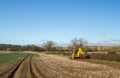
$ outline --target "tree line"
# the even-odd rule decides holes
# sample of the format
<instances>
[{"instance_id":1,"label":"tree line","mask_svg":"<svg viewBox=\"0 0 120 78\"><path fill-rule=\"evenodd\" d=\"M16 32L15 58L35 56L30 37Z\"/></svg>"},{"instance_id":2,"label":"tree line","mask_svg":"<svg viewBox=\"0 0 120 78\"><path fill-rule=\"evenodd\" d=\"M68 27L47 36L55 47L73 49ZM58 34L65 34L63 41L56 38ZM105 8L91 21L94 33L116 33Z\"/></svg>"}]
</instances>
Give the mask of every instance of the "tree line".
<instances>
[{"instance_id":1,"label":"tree line","mask_svg":"<svg viewBox=\"0 0 120 78\"><path fill-rule=\"evenodd\" d=\"M74 48L75 49L76 47L76 49L81 46L84 46L85 42L85 40L81 39L80 39L75 38L71 40L71 45L66 47L65 46L61 46L57 45L56 44L55 42L50 40L51 41L46 41L46 42L41 45L43 46L29 45L24 45L26 46L19 45L5 44L0 44L0 51L68 51L73 49Z\"/></svg>"},{"instance_id":2,"label":"tree line","mask_svg":"<svg viewBox=\"0 0 120 78\"><path fill-rule=\"evenodd\" d=\"M80 47L86 52L101 51L111 52L115 52L116 50L116 52L120 51L120 47L119 46L115 47L111 46L113 47L98 46L88 46L87 44L87 40L85 40L81 38L73 38L71 41L71 45L65 46L61 46L55 45L57 44L53 41L46 41L45 44L44 42L42 46L30 45L24 45L26 46L19 45L5 44L0 44L0 51L58 51L62 52L67 51L72 51L74 49L78 49Z\"/></svg>"}]
</instances>

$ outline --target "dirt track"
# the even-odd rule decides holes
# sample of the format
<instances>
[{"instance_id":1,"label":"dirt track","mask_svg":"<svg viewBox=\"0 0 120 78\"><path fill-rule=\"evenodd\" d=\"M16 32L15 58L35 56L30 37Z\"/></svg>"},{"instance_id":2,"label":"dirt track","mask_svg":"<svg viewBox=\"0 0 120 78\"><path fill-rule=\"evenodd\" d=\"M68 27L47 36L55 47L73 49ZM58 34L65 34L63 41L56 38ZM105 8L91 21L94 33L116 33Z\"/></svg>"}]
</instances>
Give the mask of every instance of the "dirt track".
<instances>
[{"instance_id":1,"label":"dirt track","mask_svg":"<svg viewBox=\"0 0 120 78\"><path fill-rule=\"evenodd\" d=\"M8 67L5 67L7 69L1 73L0 74L0 78L42 78L42 77L39 72L38 73L37 67L35 67L33 62L34 58L32 54L28 56L20 62L18 63L12 64ZM3 68L5 66L1 67Z\"/></svg>"},{"instance_id":2,"label":"dirt track","mask_svg":"<svg viewBox=\"0 0 120 78\"><path fill-rule=\"evenodd\" d=\"M1 73L0 74L0 78L119 78L120 76L120 70L109 67L104 65L88 63L89 62L83 62L79 61L71 60L67 58L62 57L54 55L50 55L39 53L39 56L35 56L31 55L28 56L20 62L10 65Z\"/></svg>"}]
</instances>

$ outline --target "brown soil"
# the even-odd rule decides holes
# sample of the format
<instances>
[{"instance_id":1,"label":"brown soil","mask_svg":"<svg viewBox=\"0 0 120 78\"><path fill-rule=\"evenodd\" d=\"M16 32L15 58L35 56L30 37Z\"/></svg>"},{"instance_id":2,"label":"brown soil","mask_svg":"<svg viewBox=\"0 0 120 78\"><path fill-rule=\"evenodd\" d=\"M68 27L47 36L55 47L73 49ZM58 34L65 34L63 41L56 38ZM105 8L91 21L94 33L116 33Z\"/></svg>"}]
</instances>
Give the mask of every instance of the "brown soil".
<instances>
[{"instance_id":1,"label":"brown soil","mask_svg":"<svg viewBox=\"0 0 120 78\"><path fill-rule=\"evenodd\" d=\"M94 64L86 62L73 60L59 56L47 54L40 53L36 53L40 55L39 56L35 56L31 54L31 55L28 56L20 62L13 64L12 64L5 69L4 72L0 73L0 78L119 78L120 76L120 70L109 67L105 65L98 64Z\"/></svg>"},{"instance_id":2,"label":"brown soil","mask_svg":"<svg viewBox=\"0 0 120 78\"><path fill-rule=\"evenodd\" d=\"M41 73L42 74L47 78L119 78L120 76L120 70L109 67L105 65L98 64L94 64L86 62L73 60L59 56L54 55L38 54L40 55L38 59L37 57L37 62L38 60L37 64L39 65L39 69Z\"/></svg>"}]
</instances>

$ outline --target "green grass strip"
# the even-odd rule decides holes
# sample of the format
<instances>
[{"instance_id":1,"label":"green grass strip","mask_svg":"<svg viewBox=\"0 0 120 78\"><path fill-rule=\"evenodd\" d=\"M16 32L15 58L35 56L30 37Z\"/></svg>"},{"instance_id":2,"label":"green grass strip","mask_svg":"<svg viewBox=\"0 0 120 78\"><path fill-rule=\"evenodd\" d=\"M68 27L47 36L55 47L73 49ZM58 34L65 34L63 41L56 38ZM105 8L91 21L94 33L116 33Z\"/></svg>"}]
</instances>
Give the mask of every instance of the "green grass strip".
<instances>
[{"instance_id":1,"label":"green grass strip","mask_svg":"<svg viewBox=\"0 0 120 78\"><path fill-rule=\"evenodd\" d=\"M29 54L25 53L19 53L15 52L13 53L3 54L5 53L0 54L0 64L4 63L13 62L21 60L27 56Z\"/></svg>"}]
</instances>

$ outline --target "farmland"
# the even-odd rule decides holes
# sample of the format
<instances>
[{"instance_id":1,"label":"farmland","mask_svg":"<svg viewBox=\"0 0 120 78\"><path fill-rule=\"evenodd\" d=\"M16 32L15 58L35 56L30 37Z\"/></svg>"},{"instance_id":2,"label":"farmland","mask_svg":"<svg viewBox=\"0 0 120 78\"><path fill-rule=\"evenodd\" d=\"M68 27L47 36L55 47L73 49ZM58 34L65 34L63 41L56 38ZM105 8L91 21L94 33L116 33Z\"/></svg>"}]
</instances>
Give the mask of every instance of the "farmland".
<instances>
[{"instance_id":1,"label":"farmland","mask_svg":"<svg viewBox=\"0 0 120 78\"><path fill-rule=\"evenodd\" d=\"M120 76L119 62L115 62L111 63L107 61L92 60L93 59L89 60L72 60L63 56L50 54L30 52L24 53L10 53L0 54L0 58L4 58L4 60L0 59L2 60L0 64L0 78L119 78Z\"/></svg>"}]
</instances>

